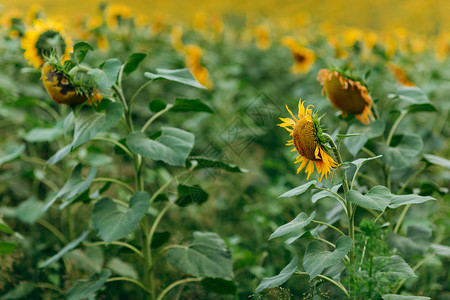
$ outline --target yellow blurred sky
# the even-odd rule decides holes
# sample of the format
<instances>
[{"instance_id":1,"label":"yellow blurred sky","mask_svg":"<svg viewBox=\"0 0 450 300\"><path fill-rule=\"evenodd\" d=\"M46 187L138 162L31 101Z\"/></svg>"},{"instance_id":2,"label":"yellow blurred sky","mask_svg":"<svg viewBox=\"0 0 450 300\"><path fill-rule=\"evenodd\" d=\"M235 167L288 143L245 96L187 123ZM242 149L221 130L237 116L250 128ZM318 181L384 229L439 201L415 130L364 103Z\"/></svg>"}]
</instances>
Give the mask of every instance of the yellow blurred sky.
<instances>
[{"instance_id":1,"label":"yellow blurred sky","mask_svg":"<svg viewBox=\"0 0 450 300\"><path fill-rule=\"evenodd\" d=\"M125 4L132 7L134 13L151 17L157 14L165 15L188 22L197 11L204 11L208 13L223 14L235 13L266 17L275 20L293 16L300 13L309 15L312 20L327 21L335 24L380 29L403 27L409 30L424 33L434 33L440 29L450 29L450 0L315 0L231 0L225 1L191 0L137 0L131 1L111 0L107 3L116 4ZM4 8L16 8L25 11L33 4L40 4L49 16L64 14L67 18L75 17L85 14L92 14L98 11L99 4L105 1L99 0L0 0Z\"/></svg>"}]
</instances>

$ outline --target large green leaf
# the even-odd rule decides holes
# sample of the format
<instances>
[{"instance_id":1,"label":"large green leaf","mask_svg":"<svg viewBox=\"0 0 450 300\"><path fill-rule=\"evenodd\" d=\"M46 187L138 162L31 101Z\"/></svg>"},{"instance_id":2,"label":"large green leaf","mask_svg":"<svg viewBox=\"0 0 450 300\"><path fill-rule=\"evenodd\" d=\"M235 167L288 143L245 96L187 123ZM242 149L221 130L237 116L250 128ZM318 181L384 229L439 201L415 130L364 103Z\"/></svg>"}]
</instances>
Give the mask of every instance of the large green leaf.
<instances>
[{"instance_id":1,"label":"large green leaf","mask_svg":"<svg viewBox=\"0 0 450 300\"><path fill-rule=\"evenodd\" d=\"M132 264L126 262L116 257L114 257L108 262L107 267L115 273L122 276L138 280L138 273Z\"/></svg>"},{"instance_id":2,"label":"large green leaf","mask_svg":"<svg viewBox=\"0 0 450 300\"><path fill-rule=\"evenodd\" d=\"M391 201L392 195L389 189L383 186L375 186L365 195L363 195L357 191L353 190L347 192L346 196L347 200L355 204L362 206L362 207L382 211L384 211Z\"/></svg>"},{"instance_id":3,"label":"large green leaf","mask_svg":"<svg viewBox=\"0 0 450 300\"><path fill-rule=\"evenodd\" d=\"M177 166L185 166L187 158L193 147L195 138L193 134L177 128L169 127L162 127L162 134L158 139L154 140L149 139L141 132L134 132L129 135L127 139L127 144L132 152L154 160L160 160L170 165Z\"/></svg>"},{"instance_id":4,"label":"large green leaf","mask_svg":"<svg viewBox=\"0 0 450 300\"><path fill-rule=\"evenodd\" d=\"M82 169L82 165L77 165L73 171L69 179L59 191L50 201L46 203L42 210L45 211L58 199L62 199L68 201L75 198L80 195L88 189L96 175L97 170L95 167L91 167L86 178L87 179L83 179L81 173Z\"/></svg>"},{"instance_id":5,"label":"large green leaf","mask_svg":"<svg viewBox=\"0 0 450 300\"><path fill-rule=\"evenodd\" d=\"M385 300L428 300L432 299L429 297L417 296L413 296L407 295L409 296L401 295L390 294L386 294L382 296L382 299Z\"/></svg>"},{"instance_id":6,"label":"large green leaf","mask_svg":"<svg viewBox=\"0 0 450 300\"><path fill-rule=\"evenodd\" d=\"M312 180L312 181L306 183L293 189L292 189L285 193L280 196L279 197L279 198L284 197L290 197L299 195L310 189L318 188L317 187L316 183L318 182L316 180Z\"/></svg>"},{"instance_id":7,"label":"large green leaf","mask_svg":"<svg viewBox=\"0 0 450 300\"><path fill-rule=\"evenodd\" d=\"M398 255L394 255L389 257L374 257L373 263L374 267L375 277L378 278L388 278L393 281L402 279L406 279L410 278L417 277L414 272L406 262Z\"/></svg>"},{"instance_id":8,"label":"large green leaf","mask_svg":"<svg viewBox=\"0 0 450 300\"><path fill-rule=\"evenodd\" d=\"M423 143L421 137L415 134L408 133L403 135L396 135L393 140L398 141L392 146L388 146L384 143L377 143L377 148L379 153L383 154L382 160L389 166L399 168L409 166L416 156L421 152L423 147Z\"/></svg>"},{"instance_id":9,"label":"large green leaf","mask_svg":"<svg viewBox=\"0 0 450 300\"><path fill-rule=\"evenodd\" d=\"M164 79L180 83L198 88L206 89L205 88L205 87L199 83L198 82L192 75L188 69L179 69L173 70L161 69L157 69L156 74L148 72L145 72L144 75L148 78L156 80L159 79Z\"/></svg>"},{"instance_id":10,"label":"large green leaf","mask_svg":"<svg viewBox=\"0 0 450 300\"><path fill-rule=\"evenodd\" d=\"M315 278L318 275L326 268L337 263L341 259L349 252L352 246L352 241L350 237L346 236L340 236L336 243L336 248L333 252L328 251L324 248L323 244L317 241L311 242L307 247L304 257L303 261L303 265L306 271L309 275L311 280Z\"/></svg>"},{"instance_id":11,"label":"large green leaf","mask_svg":"<svg viewBox=\"0 0 450 300\"><path fill-rule=\"evenodd\" d=\"M99 274L95 274L90 277L86 280L78 280L67 293L67 300L76 300L93 297L97 291L104 285L106 281L111 275L111 270L105 269Z\"/></svg>"},{"instance_id":12,"label":"large green leaf","mask_svg":"<svg viewBox=\"0 0 450 300\"><path fill-rule=\"evenodd\" d=\"M85 143L93 138L98 133L107 130L116 124L121 119L123 112L123 105L117 102L112 102L108 104L104 113L96 112L91 106L83 106L80 111L75 121L74 137L72 143L61 149L50 158L47 162L49 164L55 164L67 155L73 149Z\"/></svg>"},{"instance_id":13,"label":"large green leaf","mask_svg":"<svg viewBox=\"0 0 450 300\"><path fill-rule=\"evenodd\" d=\"M193 240L188 246L172 246L167 253L167 258L170 264L183 271L196 277L226 278L233 277L231 252L226 247L224 242L216 233L208 232L194 232Z\"/></svg>"},{"instance_id":14,"label":"large green leaf","mask_svg":"<svg viewBox=\"0 0 450 300\"><path fill-rule=\"evenodd\" d=\"M391 198L390 202L387 207L394 209L399 207L403 205L412 204L418 204L433 200L436 201L436 199L430 196L421 196L414 194L410 194L406 195L392 195Z\"/></svg>"},{"instance_id":15,"label":"large green leaf","mask_svg":"<svg viewBox=\"0 0 450 300\"><path fill-rule=\"evenodd\" d=\"M263 279L256 289L256 292L260 292L264 290L264 289L277 287L283 284L288 280L290 279L297 269L298 260L297 256L295 256L288 265L284 267L278 275L272 277L264 278Z\"/></svg>"},{"instance_id":16,"label":"large green leaf","mask_svg":"<svg viewBox=\"0 0 450 300\"><path fill-rule=\"evenodd\" d=\"M398 107L401 110L405 109L409 112L424 111L436 111L436 107L431 103L426 95L420 88L416 87L402 87L398 89L396 94L389 95L390 98L397 99L399 100Z\"/></svg>"},{"instance_id":17,"label":"large green leaf","mask_svg":"<svg viewBox=\"0 0 450 300\"><path fill-rule=\"evenodd\" d=\"M103 198L95 204L92 219L93 225L98 234L107 245L112 242L122 238L133 232L139 222L144 216L149 206L149 196L147 192L136 192L131 198L129 208L127 208L117 204L109 198Z\"/></svg>"},{"instance_id":18,"label":"large green leaf","mask_svg":"<svg viewBox=\"0 0 450 300\"><path fill-rule=\"evenodd\" d=\"M210 106L199 99L191 99L177 98L176 97L175 102L171 108L170 107L170 111L175 112L202 112L213 113L213 111Z\"/></svg>"},{"instance_id":19,"label":"large green leaf","mask_svg":"<svg viewBox=\"0 0 450 300\"><path fill-rule=\"evenodd\" d=\"M132 53L127 59L125 63L123 68L123 72L126 74L129 74L136 70L140 63L144 60L147 55L148 54L142 53Z\"/></svg>"},{"instance_id":20,"label":"large green leaf","mask_svg":"<svg viewBox=\"0 0 450 300\"><path fill-rule=\"evenodd\" d=\"M60 259L62 256L79 245L82 241L84 241L87 236L89 232L88 230L85 230L80 236L68 244L62 249L57 253L39 265L39 268L44 268Z\"/></svg>"},{"instance_id":21,"label":"large green leaf","mask_svg":"<svg viewBox=\"0 0 450 300\"><path fill-rule=\"evenodd\" d=\"M366 143L370 139L377 137L383 134L385 128L385 124L382 120L378 120L366 126L362 124L353 124L348 128L347 134L354 134L358 133L359 135L352 137L344 139L344 144L352 155L355 156L359 151Z\"/></svg>"},{"instance_id":22,"label":"large green leaf","mask_svg":"<svg viewBox=\"0 0 450 300\"><path fill-rule=\"evenodd\" d=\"M330 188L332 189L328 190L323 190L312 195L311 199L312 203L316 203L317 201L328 197L335 198L335 199L337 198L336 193L337 195L337 192L342 185L341 183Z\"/></svg>"},{"instance_id":23,"label":"large green leaf","mask_svg":"<svg viewBox=\"0 0 450 300\"><path fill-rule=\"evenodd\" d=\"M432 232L430 228L419 225L410 225L407 229L407 236L405 237L397 234L391 233L387 236L387 242L391 248L396 248L399 253L406 255L423 254L429 249Z\"/></svg>"},{"instance_id":24,"label":"large green leaf","mask_svg":"<svg viewBox=\"0 0 450 300\"><path fill-rule=\"evenodd\" d=\"M445 168L450 169L450 160L437 156L429 154L423 154L425 160L430 163L436 165L441 166Z\"/></svg>"},{"instance_id":25,"label":"large green leaf","mask_svg":"<svg viewBox=\"0 0 450 300\"><path fill-rule=\"evenodd\" d=\"M111 58L113 59L109 59L104 63L103 68L103 70L105 73L108 80L108 88L112 87L116 82L118 77L119 72L122 66L122 64L119 59L115 58Z\"/></svg>"},{"instance_id":26,"label":"large green leaf","mask_svg":"<svg viewBox=\"0 0 450 300\"><path fill-rule=\"evenodd\" d=\"M84 60L86 56L89 51L93 51L94 49L92 45L90 43L82 41L77 43L73 46L73 51L71 54L71 59L75 61L76 63L81 64Z\"/></svg>"},{"instance_id":27,"label":"large green leaf","mask_svg":"<svg viewBox=\"0 0 450 300\"><path fill-rule=\"evenodd\" d=\"M277 228L270 236L269 240L278 237L295 232L307 226L312 221L315 216L315 211L308 217L306 213L302 212L295 217L292 221Z\"/></svg>"},{"instance_id":28,"label":"large green leaf","mask_svg":"<svg viewBox=\"0 0 450 300\"><path fill-rule=\"evenodd\" d=\"M450 258L450 247L445 245L437 244L431 244L431 248L435 251L437 255L445 257Z\"/></svg>"},{"instance_id":29,"label":"large green leaf","mask_svg":"<svg viewBox=\"0 0 450 300\"><path fill-rule=\"evenodd\" d=\"M199 204L199 205L203 203L207 200L209 196L199 185L189 186L180 184L177 188L178 190L178 197L174 204L176 204L181 207L185 207L190 205L193 204Z\"/></svg>"},{"instance_id":30,"label":"large green leaf","mask_svg":"<svg viewBox=\"0 0 450 300\"><path fill-rule=\"evenodd\" d=\"M44 212L43 209L45 205L44 202L37 200L35 196L30 197L30 198L23 202L17 207L16 212L17 218L23 222L32 224L42 216Z\"/></svg>"},{"instance_id":31,"label":"large green leaf","mask_svg":"<svg viewBox=\"0 0 450 300\"><path fill-rule=\"evenodd\" d=\"M47 128L35 128L28 132L24 137L24 139L28 142L36 142L53 141L64 134L64 122L63 120L55 123L53 127Z\"/></svg>"}]
</instances>

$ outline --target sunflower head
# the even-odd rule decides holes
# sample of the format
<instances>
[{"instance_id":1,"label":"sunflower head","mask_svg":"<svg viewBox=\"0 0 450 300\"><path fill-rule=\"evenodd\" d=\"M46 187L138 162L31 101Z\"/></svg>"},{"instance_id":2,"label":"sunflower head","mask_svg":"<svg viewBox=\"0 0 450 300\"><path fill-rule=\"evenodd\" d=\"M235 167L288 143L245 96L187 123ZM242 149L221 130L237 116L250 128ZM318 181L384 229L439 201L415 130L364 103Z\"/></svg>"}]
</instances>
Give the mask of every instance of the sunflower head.
<instances>
[{"instance_id":1,"label":"sunflower head","mask_svg":"<svg viewBox=\"0 0 450 300\"><path fill-rule=\"evenodd\" d=\"M262 50L265 50L269 48L271 44L270 29L270 27L266 24L260 24L255 27L255 31L256 43L257 47Z\"/></svg>"},{"instance_id":2,"label":"sunflower head","mask_svg":"<svg viewBox=\"0 0 450 300\"><path fill-rule=\"evenodd\" d=\"M293 57L294 63L291 70L294 74L302 73L306 73L310 70L314 63L316 58L314 53L312 50L305 48L298 43L294 38L290 36L285 36L281 41L282 44L290 49Z\"/></svg>"},{"instance_id":3,"label":"sunflower head","mask_svg":"<svg viewBox=\"0 0 450 300\"><path fill-rule=\"evenodd\" d=\"M327 97L333 105L335 107L341 111L343 116L345 117L349 114L353 115L363 123L367 125L374 119L371 111L372 101L364 82L343 72L335 70L321 69L318 74L317 79L324 88L323 89L326 93Z\"/></svg>"},{"instance_id":4,"label":"sunflower head","mask_svg":"<svg viewBox=\"0 0 450 300\"><path fill-rule=\"evenodd\" d=\"M213 89L213 83L210 79L209 71L203 66L201 62L201 58L203 54L202 49L198 46L190 44L185 46L184 47L184 52L186 56L186 65L196 80L202 85L208 89Z\"/></svg>"},{"instance_id":5,"label":"sunflower head","mask_svg":"<svg viewBox=\"0 0 450 300\"><path fill-rule=\"evenodd\" d=\"M297 118L286 105L286 107L292 118L279 118L283 122L277 125L284 128L289 132L292 139L288 140L286 145L295 147L291 151L297 151L298 155L294 163L301 163L297 170L297 174L304 168L306 167L305 172L308 173L307 180L313 172L315 167L320 176L318 179L320 181L330 173L332 168L338 165L328 153L329 149L326 144L326 138L322 135L323 131L320 124L320 118L317 114L312 112L313 105L309 105L306 109L300 99L298 106L298 113Z\"/></svg>"},{"instance_id":6,"label":"sunflower head","mask_svg":"<svg viewBox=\"0 0 450 300\"><path fill-rule=\"evenodd\" d=\"M60 61L55 56L51 56L45 64L43 64L41 78L46 89L50 96L55 102L72 106L80 104L87 101L91 105L97 106L100 102L102 98L101 93L87 82L82 82L79 80L75 80L74 75L71 74L67 68L67 65L62 65Z\"/></svg>"},{"instance_id":7,"label":"sunflower head","mask_svg":"<svg viewBox=\"0 0 450 300\"><path fill-rule=\"evenodd\" d=\"M44 63L44 59L52 54L62 57L63 60L67 60L72 49L72 41L64 33L62 24L51 20L44 21L42 20L35 20L32 27L25 32L25 35L22 41L22 48L25 50L24 55L27 60L36 68L41 67Z\"/></svg>"}]
</instances>

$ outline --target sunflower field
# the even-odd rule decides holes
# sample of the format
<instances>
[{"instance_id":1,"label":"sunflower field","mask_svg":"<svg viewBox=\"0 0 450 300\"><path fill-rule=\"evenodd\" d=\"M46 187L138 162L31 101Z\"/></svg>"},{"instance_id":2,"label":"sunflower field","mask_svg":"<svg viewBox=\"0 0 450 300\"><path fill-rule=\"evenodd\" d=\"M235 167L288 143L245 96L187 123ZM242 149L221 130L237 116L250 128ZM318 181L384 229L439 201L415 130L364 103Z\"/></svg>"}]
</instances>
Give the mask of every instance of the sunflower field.
<instances>
[{"instance_id":1,"label":"sunflower field","mask_svg":"<svg viewBox=\"0 0 450 300\"><path fill-rule=\"evenodd\" d=\"M16 0L0 4L0 250L0 299L175 299L325 299L450 300L450 2L444 0L358 1L348 0L306 1L232 0L227 2L187 1L44 1Z\"/></svg>"}]
</instances>

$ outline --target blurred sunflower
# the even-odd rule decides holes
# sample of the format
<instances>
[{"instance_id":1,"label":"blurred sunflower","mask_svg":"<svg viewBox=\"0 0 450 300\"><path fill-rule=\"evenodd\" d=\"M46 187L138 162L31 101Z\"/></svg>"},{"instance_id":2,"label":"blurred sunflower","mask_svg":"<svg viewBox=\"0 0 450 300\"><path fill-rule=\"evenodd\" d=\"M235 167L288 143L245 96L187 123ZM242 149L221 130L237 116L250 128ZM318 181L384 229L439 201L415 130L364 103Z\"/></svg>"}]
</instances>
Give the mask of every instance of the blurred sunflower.
<instances>
[{"instance_id":1,"label":"blurred sunflower","mask_svg":"<svg viewBox=\"0 0 450 300\"><path fill-rule=\"evenodd\" d=\"M72 50L72 40L66 36L63 29L63 25L61 23L50 20L45 21L43 20L35 20L32 27L26 31L23 39L22 40L22 47L25 51L24 56L36 69L42 66L44 62L44 58L54 54L62 58L63 62L69 58L69 54Z\"/></svg>"},{"instance_id":2,"label":"blurred sunflower","mask_svg":"<svg viewBox=\"0 0 450 300\"><path fill-rule=\"evenodd\" d=\"M335 70L333 71L326 69L320 69L317 79L324 88L321 92L325 91L329 100L337 109L341 110L343 117L345 117L349 114L354 115L359 120L367 126L373 118L371 110L372 104L372 100L364 83L363 82L345 75Z\"/></svg>"},{"instance_id":3,"label":"blurred sunflower","mask_svg":"<svg viewBox=\"0 0 450 300\"><path fill-rule=\"evenodd\" d=\"M294 64L291 69L294 74L301 73L308 73L315 61L316 57L313 51L309 49L302 47L294 38L290 36L285 36L287 37L282 38L281 43L290 49L294 60Z\"/></svg>"},{"instance_id":4,"label":"blurred sunflower","mask_svg":"<svg viewBox=\"0 0 450 300\"><path fill-rule=\"evenodd\" d=\"M399 66L391 62L388 62L387 66L388 68L392 73L398 83L404 86L412 87L416 86L409 78L409 77L405 71Z\"/></svg>"},{"instance_id":5,"label":"blurred sunflower","mask_svg":"<svg viewBox=\"0 0 450 300\"><path fill-rule=\"evenodd\" d=\"M328 153L328 148L326 145L326 137L322 135L322 129L320 125L320 119L315 112L313 115L311 107L315 106L310 105L305 109L303 102L299 99L298 110L298 118L296 118L286 104L286 107L292 118L279 118L283 122L277 125L284 128L289 132L292 139L287 141L288 146L294 145L293 151L297 151L299 155L296 157L296 161L293 163L302 163L297 170L297 174L304 168L306 167L305 172L308 173L307 181L314 170L314 164L320 176L318 179L320 181L330 173L332 168L338 166L338 165Z\"/></svg>"},{"instance_id":6,"label":"blurred sunflower","mask_svg":"<svg viewBox=\"0 0 450 300\"><path fill-rule=\"evenodd\" d=\"M202 52L201 48L195 45L185 45L184 49L186 56L186 65L194 77L200 84L204 86L208 89L213 89L213 83L210 79L208 70L203 66L201 62Z\"/></svg>"},{"instance_id":7,"label":"blurred sunflower","mask_svg":"<svg viewBox=\"0 0 450 300\"><path fill-rule=\"evenodd\" d=\"M107 6L106 11L106 22L109 27L115 27L120 26L123 22L124 20L131 19L132 17L132 11L130 7L125 5L119 4L115 5L111 5Z\"/></svg>"},{"instance_id":8,"label":"blurred sunflower","mask_svg":"<svg viewBox=\"0 0 450 300\"><path fill-rule=\"evenodd\" d=\"M183 50L184 45L182 40L183 34L183 29L180 25L176 25L172 27L170 34L171 39L171 43L174 49L179 52L182 52Z\"/></svg>"},{"instance_id":9,"label":"blurred sunflower","mask_svg":"<svg viewBox=\"0 0 450 300\"><path fill-rule=\"evenodd\" d=\"M270 27L266 24L260 24L255 27L255 30L256 44L259 49L264 50L269 48L271 44L270 29Z\"/></svg>"}]
</instances>

